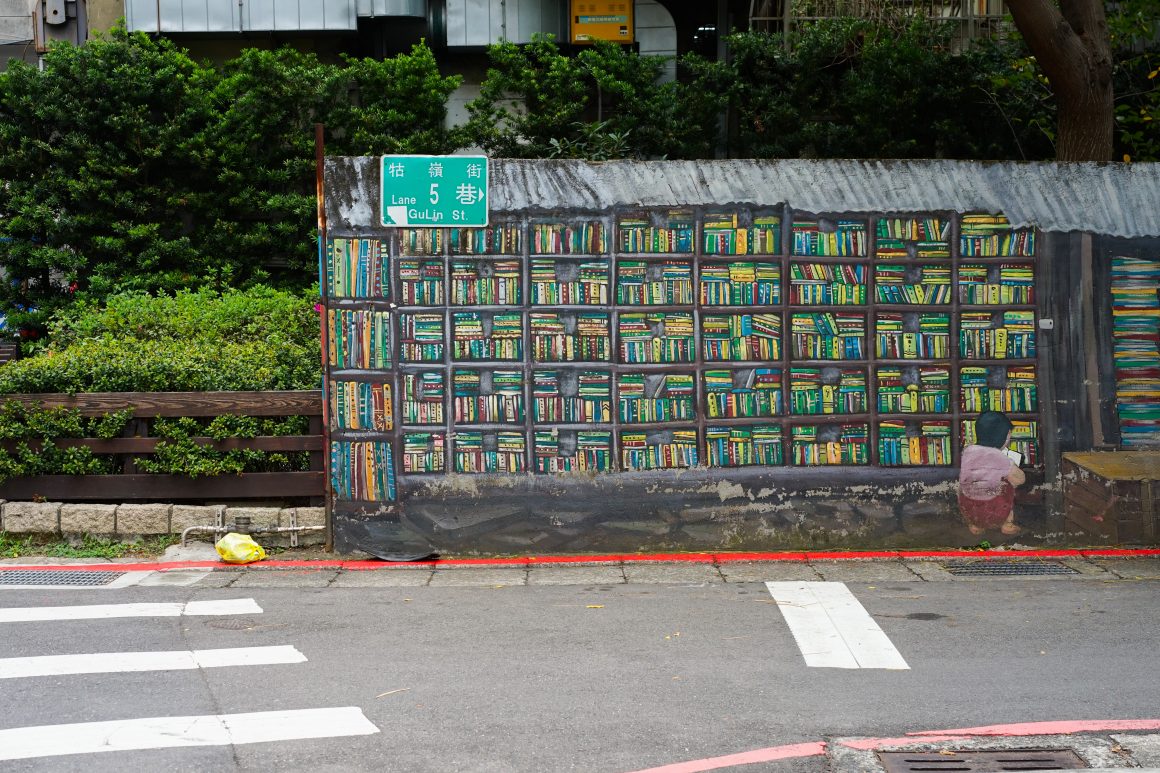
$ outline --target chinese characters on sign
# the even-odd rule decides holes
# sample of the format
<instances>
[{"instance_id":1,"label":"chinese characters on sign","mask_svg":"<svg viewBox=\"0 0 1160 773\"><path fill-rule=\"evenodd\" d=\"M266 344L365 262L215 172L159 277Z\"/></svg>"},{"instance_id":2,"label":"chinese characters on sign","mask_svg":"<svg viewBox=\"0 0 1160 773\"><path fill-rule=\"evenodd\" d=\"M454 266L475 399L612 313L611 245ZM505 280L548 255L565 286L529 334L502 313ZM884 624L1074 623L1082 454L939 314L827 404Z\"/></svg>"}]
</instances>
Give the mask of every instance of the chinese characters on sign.
<instances>
[{"instance_id":1,"label":"chinese characters on sign","mask_svg":"<svg viewBox=\"0 0 1160 773\"><path fill-rule=\"evenodd\" d=\"M386 155L381 160L381 204L382 226L482 227L488 225L488 160L486 156L454 156Z\"/></svg>"}]
</instances>

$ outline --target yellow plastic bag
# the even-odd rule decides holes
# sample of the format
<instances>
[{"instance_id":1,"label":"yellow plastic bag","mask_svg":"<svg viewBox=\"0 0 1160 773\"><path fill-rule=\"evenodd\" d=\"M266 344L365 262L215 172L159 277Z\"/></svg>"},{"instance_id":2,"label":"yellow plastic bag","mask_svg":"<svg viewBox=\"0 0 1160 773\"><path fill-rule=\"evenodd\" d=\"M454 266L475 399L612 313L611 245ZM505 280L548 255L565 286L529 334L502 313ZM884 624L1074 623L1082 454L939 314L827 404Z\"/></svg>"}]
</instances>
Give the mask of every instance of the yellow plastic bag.
<instances>
[{"instance_id":1,"label":"yellow plastic bag","mask_svg":"<svg viewBox=\"0 0 1160 773\"><path fill-rule=\"evenodd\" d=\"M216 550L223 561L227 563L238 564L246 564L262 560L266 557L265 550L248 535L231 532L222 537L215 545Z\"/></svg>"}]
</instances>

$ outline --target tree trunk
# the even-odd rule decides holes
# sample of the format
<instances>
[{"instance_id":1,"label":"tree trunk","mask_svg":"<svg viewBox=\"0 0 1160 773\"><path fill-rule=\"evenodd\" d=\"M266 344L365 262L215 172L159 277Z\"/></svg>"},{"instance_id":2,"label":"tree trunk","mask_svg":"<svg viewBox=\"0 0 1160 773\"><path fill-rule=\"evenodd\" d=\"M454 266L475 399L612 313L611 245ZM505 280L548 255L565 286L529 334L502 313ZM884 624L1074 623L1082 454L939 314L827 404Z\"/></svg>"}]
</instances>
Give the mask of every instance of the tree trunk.
<instances>
[{"instance_id":1,"label":"tree trunk","mask_svg":"<svg viewBox=\"0 0 1160 773\"><path fill-rule=\"evenodd\" d=\"M1112 80L1112 59L1103 0L1059 0L1059 8L1050 0L1008 0L1008 7L1016 25L1049 81L1057 100L1058 111L1056 146L1056 159L1062 161L1111 161L1113 156L1114 96Z\"/></svg>"}]
</instances>

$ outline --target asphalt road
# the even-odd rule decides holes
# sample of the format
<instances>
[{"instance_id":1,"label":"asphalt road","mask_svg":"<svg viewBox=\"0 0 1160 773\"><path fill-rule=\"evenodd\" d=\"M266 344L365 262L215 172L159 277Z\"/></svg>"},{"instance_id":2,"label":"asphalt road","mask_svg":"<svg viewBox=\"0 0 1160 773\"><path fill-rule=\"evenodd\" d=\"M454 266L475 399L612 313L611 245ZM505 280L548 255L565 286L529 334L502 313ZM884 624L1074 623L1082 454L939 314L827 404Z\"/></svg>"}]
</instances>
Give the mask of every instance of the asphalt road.
<instances>
[{"instance_id":1,"label":"asphalt road","mask_svg":"<svg viewBox=\"0 0 1160 773\"><path fill-rule=\"evenodd\" d=\"M1160 638L1160 580L1006 579L977 582L847 582L849 588L908 663L908 670L810 668L769 591L759 582L460 587L127 588L119 590L0 590L0 608L252 598L263 612L242 615L0 623L0 659L103 652L191 650L292 645L307 659L300 663L132 673L64 675L0 679L0 729L125 719L356 706L380 732L363 736L34 758L0 763L4 771L384 771L630 771L773 746L848 736L891 737L915 731L1034 721L1160 718L1160 670L1156 666L1156 643ZM828 759L816 757L735 768L746 771L822 771Z\"/></svg>"}]
</instances>

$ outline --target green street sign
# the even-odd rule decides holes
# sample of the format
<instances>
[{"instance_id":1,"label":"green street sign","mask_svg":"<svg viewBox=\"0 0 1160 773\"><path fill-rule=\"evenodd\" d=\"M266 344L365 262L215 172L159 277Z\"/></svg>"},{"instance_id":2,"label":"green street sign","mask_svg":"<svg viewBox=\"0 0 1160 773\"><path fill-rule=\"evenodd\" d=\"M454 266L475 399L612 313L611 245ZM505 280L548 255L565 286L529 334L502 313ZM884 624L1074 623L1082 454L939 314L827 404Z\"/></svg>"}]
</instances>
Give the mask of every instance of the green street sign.
<instances>
[{"instance_id":1,"label":"green street sign","mask_svg":"<svg viewBox=\"0 0 1160 773\"><path fill-rule=\"evenodd\" d=\"M488 160L486 156L436 155L383 155L381 163L381 221L384 226L482 227L488 225Z\"/></svg>"}]
</instances>

